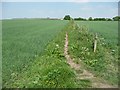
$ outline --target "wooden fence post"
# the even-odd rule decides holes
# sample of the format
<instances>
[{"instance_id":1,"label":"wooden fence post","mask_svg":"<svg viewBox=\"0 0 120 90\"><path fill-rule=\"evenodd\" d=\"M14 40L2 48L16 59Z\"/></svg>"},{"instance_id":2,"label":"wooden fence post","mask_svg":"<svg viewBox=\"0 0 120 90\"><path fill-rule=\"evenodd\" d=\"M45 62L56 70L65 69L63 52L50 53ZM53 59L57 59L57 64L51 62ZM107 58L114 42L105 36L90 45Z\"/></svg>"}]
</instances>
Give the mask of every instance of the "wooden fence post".
<instances>
[{"instance_id":1,"label":"wooden fence post","mask_svg":"<svg viewBox=\"0 0 120 90\"><path fill-rule=\"evenodd\" d=\"M97 39L98 37L96 32L95 36L94 45L94 52L96 52L97 43Z\"/></svg>"}]
</instances>

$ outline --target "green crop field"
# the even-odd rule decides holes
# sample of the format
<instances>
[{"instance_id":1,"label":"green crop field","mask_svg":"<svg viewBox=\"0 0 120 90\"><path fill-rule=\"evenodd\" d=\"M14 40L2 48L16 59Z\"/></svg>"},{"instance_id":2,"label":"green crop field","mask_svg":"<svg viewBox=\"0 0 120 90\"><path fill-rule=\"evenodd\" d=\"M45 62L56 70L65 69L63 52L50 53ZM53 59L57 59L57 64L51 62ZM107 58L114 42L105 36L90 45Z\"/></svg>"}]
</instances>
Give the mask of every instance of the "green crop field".
<instances>
[{"instance_id":1,"label":"green crop field","mask_svg":"<svg viewBox=\"0 0 120 90\"><path fill-rule=\"evenodd\" d=\"M119 2L90 2L90 0L73 0L73 2L12 2L6 2L0 3L2 15L0 15L0 28L3 30L0 30L0 62L1 66L0 71L1 71L0 76L1 76L0 83L3 90L10 89L23 89L36 88L40 89L49 88L82 88L118 88L120 75L119 72L119 39L119 31L120 22L119 24L120 19L120 15L118 15Z\"/></svg>"},{"instance_id":2,"label":"green crop field","mask_svg":"<svg viewBox=\"0 0 120 90\"><path fill-rule=\"evenodd\" d=\"M2 33L2 53L3 57L2 61L3 69L3 87L20 88L34 88L36 87L43 88L87 88L92 87L92 84L97 82L98 83L102 83L101 81L107 80L102 84L106 83L111 85L116 86L118 82L117 76L118 70L117 72L118 66L117 68L118 58L118 41L117 43L118 35L118 23L113 21L107 21L109 22L101 21L91 21L93 22L87 21L77 21L69 20L71 21L59 20L54 20L26 19L20 20L3 20L2 25L3 26ZM68 33L68 38L69 42L68 49L68 53L71 57L74 63L76 63L80 65L80 67L77 71L68 64L64 53L65 40L66 32ZM79 78L84 77L84 75L80 77L76 76L76 75L81 74L83 73L85 69L93 73L97 80L87 79L85 78L81 79ZM93 52L93 47L94 37L95 33L98 33L98 41L97 46L96 53Z\"/></svg>"},{"instance_id":3,"label":"green crop field","mask_svg":"<svg viewBox=\"0 0 120 90\"><path fill-rule=\"evenodd\" d=\"M26 20L22 19L24 20L3 20L2 23L2 47L3 45L2 50L2 62L3 68L2 66L3 75L2 73L3 79L3 84L7 84L14 73L20 73L34 61L34 59L42 54L43 51L44 53L44 49L49 42L58 34L67 23L67 21L55 20L39 20L35 19L31 20Z\"/></svg>"},{"instance_id":4,"label":"green crop field","mask_svg":"<svg viewBox=\"0 0 120 90\"><path fill-rule=\"evenodd\" d=\"M82 25L88 28L90 31L100 34L102 38L103 36L104 40L105 38L108 43L112 43L113 46L117 44L118 44L118 22L116 21L79 21L81 22L77 21L76 23L80 25Z\"/></svg>"}]
</instances>

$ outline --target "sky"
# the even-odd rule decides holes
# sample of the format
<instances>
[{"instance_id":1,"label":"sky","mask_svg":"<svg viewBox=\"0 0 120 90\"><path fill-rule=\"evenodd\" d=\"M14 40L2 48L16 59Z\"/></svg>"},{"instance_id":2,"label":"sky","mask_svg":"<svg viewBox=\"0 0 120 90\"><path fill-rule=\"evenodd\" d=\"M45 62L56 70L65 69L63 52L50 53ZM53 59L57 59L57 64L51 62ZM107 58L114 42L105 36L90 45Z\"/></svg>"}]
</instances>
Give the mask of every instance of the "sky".
<instances>
[{"instance_id":1,"label":"sky","mask_svg":"<svg viewBox=\"0 0 120 90\"><path fill-rule=\"evenodd\" d=\"M120 0L0 0L3 2L118 2Z\"/></svg>"},{"instance_id":2,"label":"sky","mask_svg":"<svg viewBox=\"0 0 120 90\"><path fill-rule=\"evenodd\" d=\"M33 0L32 0L28 2L28 0L23 0L27 2L21 2L20 0L16 0L16 2L13 2L13 0L2 0L2 17L3 19L12 18L44 18L48 17L55 18L62 18L66 15L69 15L74 18L77 17L81 17L85 18L94 17L94 18L98 17L102 17L111 18L118 15L118 0L110 0L107 2L108 0L104 0L104 2L91 2L95 0L65 0L69 2L51 2L54 0L48 2L44 0L44 2L40 2L41 0L38 2L35 0L32 2ZM99 0L101 1L103 0ZM0 5L1 7L1 3Z\"/></svg>"}]
</instances>

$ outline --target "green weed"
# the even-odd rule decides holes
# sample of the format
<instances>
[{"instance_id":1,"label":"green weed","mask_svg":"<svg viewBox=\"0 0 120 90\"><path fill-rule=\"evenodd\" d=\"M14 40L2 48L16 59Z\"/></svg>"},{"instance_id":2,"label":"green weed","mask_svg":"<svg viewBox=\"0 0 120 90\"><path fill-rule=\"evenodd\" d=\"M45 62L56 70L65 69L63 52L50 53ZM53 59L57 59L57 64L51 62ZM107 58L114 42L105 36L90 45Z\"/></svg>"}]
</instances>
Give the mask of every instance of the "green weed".
<instances>
[{"instance_id":1,"label":"green weed","mask_svg":"<svg viewBox=\"0 0 120 90\"><path fill-rule=\"evenodd\" d=\"M73 30L69 30L69 52L72 57L76 59L74 60L78 60L74 62L80 63L80 61L78 62L79 59L81 59L84 64L87 68L88 69L93 71L93 73L94 73L101 77L104 76L102 77L110 82L110 83L115 84L117 85L118 81L117 74L118 70L117 72L117 63L115 65L115 61L116 62L118 62L117 57L117 52L116 49L117 43L115 44L110 42L110 44L109 45L108 41L111 41L109 37L106 39L102 39L104 38L106 38L101 36L102 32L103 34L102 30L101 33L98 33L97 46L96 52L94 54L93 49L94 45L95 35L94 31L90 30L89 32L90 27L85 26L85 25L81 24L80 28L78 29ZM113 52L114 54L111 53L111 49L115 50L116 52ZM90 26L92 23L96 24L94 23L98 24L100 22L91 22ZM109 72L109 71L112 66L112 69L113 67L112 72ZM97 33L98 27L97 29L95 25L94 30L95 30L95 28ZM114 33L113 32L114 36L112 37L116 37ZM112 46L111 48L111 45L115 45L114 47ZM92 25L91 27L93 28ZM105 35L104 33L103 36ZM83 23L85 24L85 22ZM87 25L89 25L88 23ZM113 40L112 42L114 42ZM111 26L111 23L110 24Z\"/></svg>"}]
</instances>

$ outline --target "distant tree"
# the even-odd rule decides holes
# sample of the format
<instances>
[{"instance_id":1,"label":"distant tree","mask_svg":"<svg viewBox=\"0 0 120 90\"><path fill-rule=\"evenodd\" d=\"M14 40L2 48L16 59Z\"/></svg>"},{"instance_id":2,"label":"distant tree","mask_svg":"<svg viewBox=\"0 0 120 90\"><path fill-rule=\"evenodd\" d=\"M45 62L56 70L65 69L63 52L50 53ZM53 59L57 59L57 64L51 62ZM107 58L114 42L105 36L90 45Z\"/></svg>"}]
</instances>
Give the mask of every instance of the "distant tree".
<instances>
[{"instance_id":1,"label":"distant tree","mask_svg":"<svg viewBox=\"0 0 120 90\"><path fill-rule=\"evenodd\" d=\"M89 17L88 20L91 21L93 20L92 17Z\"/></svg>"},{"instance_id":2,"label":"distant tree","mask_svg":"<svg viewBox=\"0 0 120 90\"><path fill-rule=\"evenodd\" d=\"M84 18L78 17L80 18L74 18L74 20L85 21L87 20Z\"/></svg>"},{"instance_id":3,"label":"distant tree","mask_svg":"<svg viewBox=\"0 0 120 90\"><path fill-rule=\"evenodd\" d=\"M94 18L94 21L98 21L98 18Z\"/></svg>"},{"instance_id":4,"label":"distant tree","mask_svg":"<svg viewBox=\"0 0 120 90\"><path fill-rule=\"evenodd\" d=\"M70 15L66 15L64 18L64 20L70 20L71 19Z\"/></svg>"},{"instance_id":5,"label":"distant tree","mask_svg":"<svg viewBox=\"0 0 120 90\"><path fill-rule=\"evenodd\" d=\"M117 17L113 17L113 20L116 21L120 21L120 16L115 16Z\"/></svg>"},{"instance_id":6,"label":"distant tree","mask_svg":"<svg viewBox=\"0 0 120 90\"><path fill-rule=\"evenodd\" d=\"M106 21L106 18L101 18L101 21Z\"/></svg>"},{"instance_id":7,"label":"distant tree","mask_svg":"<svg viewBox=\"0 0 120 90\"><path fill-rule=\"evenodd\" d=\"M106 18L94 18L94 21L106 21Z\"/></svg>"},{"instance_id":8,"label":"distant tree","mask_svg":"<svg viewBox=\"0 0 120 90\"><path fill-rule=\"evenodd\" d=\"M88 20L84 18L83 21L87 21Z\"/></svg>"},{"instance_id":9,"label":"distant tree","mask_svg":"<svg viewBox=\"0 0 120 90\"><path fill-rule=\"evenodd\" d=\"M106 18L106 21L112 21L112 19L110 18Z\"/></svg>"}]
</instances>

